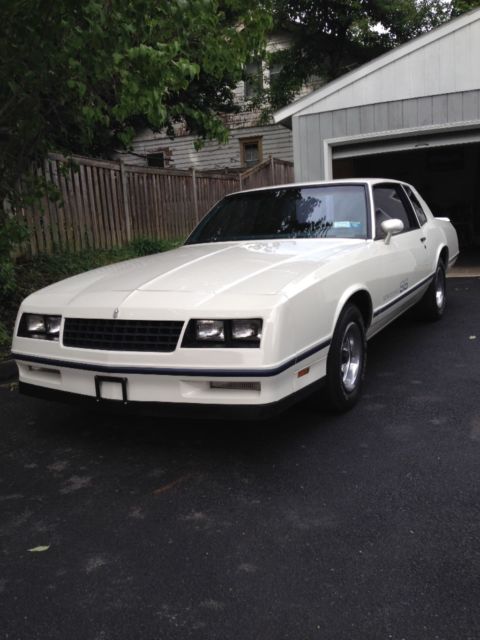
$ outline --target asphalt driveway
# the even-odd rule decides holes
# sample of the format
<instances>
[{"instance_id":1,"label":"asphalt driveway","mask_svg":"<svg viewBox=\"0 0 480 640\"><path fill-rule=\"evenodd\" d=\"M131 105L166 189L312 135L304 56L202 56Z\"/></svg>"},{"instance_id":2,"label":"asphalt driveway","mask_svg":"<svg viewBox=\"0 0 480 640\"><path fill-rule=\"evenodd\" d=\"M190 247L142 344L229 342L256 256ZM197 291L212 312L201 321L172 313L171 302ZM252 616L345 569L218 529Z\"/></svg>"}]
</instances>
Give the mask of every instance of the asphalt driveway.
<instances>
[{"instance_id":1,"label":"asphalt driveway","mask_svg":"<svg viewBox=\"0 0 480 640\"><path fill-rule=\"evenodd\" d=\"M480 278L449 280L449 308L441 323L422 324L409 317L398 321L370 343L367 382L363 402L346 416L331 416L323 410L321 400L292 408L281 420L258 424L228 422L206 423L105 418L77 409L21 397L7 386L0 387L0 639L108 640L113 639L304 640L427 639L478 640L480 633Z\"/></svg>"}]
</instances>

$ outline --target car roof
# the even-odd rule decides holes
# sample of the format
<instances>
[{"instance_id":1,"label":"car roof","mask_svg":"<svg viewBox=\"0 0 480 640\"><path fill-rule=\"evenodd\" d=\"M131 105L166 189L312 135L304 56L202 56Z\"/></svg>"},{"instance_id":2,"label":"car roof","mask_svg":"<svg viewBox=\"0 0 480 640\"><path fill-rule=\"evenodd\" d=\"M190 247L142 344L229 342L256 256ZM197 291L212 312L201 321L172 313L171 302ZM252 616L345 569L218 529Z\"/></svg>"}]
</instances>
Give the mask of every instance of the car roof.
<instances>
[{"instance_id":1,"label":"car roof","mask_svg":"<svg viewBox=\"0 0 480 640\"><path fill-rule=\"evenodd\" d=\"M374 185L387 182L389 183L406 184L405 182L389 178L353 178L349 179L335 179L323 181L316 181L298 182L274 185L273 185L251 189L246 189L234 192L231 195L242 193L248 193L257 192L280 189L296 188L333 185L356 185Z\"/></svg>"}]
</instances>

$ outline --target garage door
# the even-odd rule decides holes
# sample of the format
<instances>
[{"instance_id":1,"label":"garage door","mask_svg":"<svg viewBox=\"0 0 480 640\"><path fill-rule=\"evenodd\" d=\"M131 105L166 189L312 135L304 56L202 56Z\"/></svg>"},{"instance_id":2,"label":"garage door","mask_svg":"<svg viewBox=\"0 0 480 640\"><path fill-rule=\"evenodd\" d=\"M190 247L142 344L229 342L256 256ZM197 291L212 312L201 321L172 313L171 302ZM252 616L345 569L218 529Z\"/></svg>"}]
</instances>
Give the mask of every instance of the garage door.
<instances>
[{"instance_id":1,"label":"garage door","mask_svg":"<svg viewBox=\"0 0 480 640\"><path fill-rule=\"evenodd\" d=\"M372 140L371 137L363 142L346 143L338 144L332 148L332 157L334 160L369 155L375 155L383 153L391 153L426 148L442 147L460 145L471 143L480 142L480 130L467 130L462 132L446 133L442 132L419 136L402 137L398 135L381 139Z\"/></svg>"}]
</instances>

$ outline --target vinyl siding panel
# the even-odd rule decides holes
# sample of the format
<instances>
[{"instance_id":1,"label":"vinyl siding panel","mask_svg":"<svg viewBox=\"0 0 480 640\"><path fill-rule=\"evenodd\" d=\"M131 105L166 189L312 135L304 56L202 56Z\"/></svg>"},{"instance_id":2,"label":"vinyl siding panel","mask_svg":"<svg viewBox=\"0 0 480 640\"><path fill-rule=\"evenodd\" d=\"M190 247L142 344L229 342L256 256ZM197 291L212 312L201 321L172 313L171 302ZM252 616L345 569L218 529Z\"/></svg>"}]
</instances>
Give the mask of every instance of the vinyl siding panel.
<instances>
[{"instance_id":1,"label":"vinyl siding panel","mask_svg":"<svg viewBox=\"0 0 480 640\"><path fill-rule=\"evenodd\" d=\"M461 93L455 93L448 95L447 100L447 121L451 123L463 121L463 97Z\"/></svg>"},{"instance_id":2,"label":"vinyl siding panel","mask_svg":"<svg viewBox=\"0 0 480 640\"><path fill-rule=\"evenodd\" d=\"M384 103L385 104L378 104L374 105L374 131L380 131L388 129L388 105Z\"/></svg>"},{"instance_id":3,"label":"vinyl siding panel","mask_svg":"<svg viewBox=\"0 0 480 640\"><path fill-rule=\"evenodd\" d=\"M362 133L370 133L374 131L375 127L374 122L375 122L374 115L374 105L368 105L360 108L360 128Z\"/></svg>"},{"instance_id":4,"label":"vinyl siding panel","mask_svg":"<svg viewBox=\"0 0 480 640\"><path fill-rule=\"evenodd\" d=\"M292 121L293 154L294 172L295 180L298 181L302 172L302 161L301 148L298 143L301 139L299 131L300 123L301 119L295 117Z\"/></svg>"},{"instance_id":5,"label":"vinyl siding panel","mask_svg":"<svg viewBox=\"0 0 480 640\"><path fill-rule=\"evenodd\" d=\"M339 137L345 134L347 127L347 109L342 109L337 111L333 112L333 137Z\"/></svg>"},{"instance_id":6,"label":"vinyl siding panel","mask_svg":"<svg viewBox=\"0 0 480 640\"><path fill-rule=\"evenodd\" d=\"M432 97L427 97L425 98L419 98L417 102L418 108L417 114L417 118L418 126L427 126L433 123L433 101Z\"/></svg>"},{"instance_id":7,"label":"vinyl siding panel","mask_svg":"<svg viewBox=\"0 0 480 640\"><path fill-rule=\"evenodd\" d=\"M418 100L409 100L407 101L403 101L402 106L402 128L412 128L418 126Z\"/></svg>"},{"instance_id":8,"label":"vinyl siding panel","mask_svg":"<svg viewBox=\"0 0 480 640\"><path fill-rule=\"evenodd\" d=\"M443 123L448 122L448 95L441 95L439 96L433 96L432 99L433 109L433 113L432 124L439 124Z\"/></svg>"},{"instance_id":9,"label":"vinyl siding panel","mask_svg":"<svg viewBox=\"0 0 480 640\"><path fill-rule=\"evenodd\" d=\"M311 167L314 171L314 174L308 173L308 180L312 180L316 179L315 168L322 164L321 155L322 146L320 142L320 119L317 115L310 124L311 128L311 134L308 138L307 155L306 163L307 169ZM331 115L330 117L330 123L331 121ZM329 132L332 129L328 129Z\"/></svg>"},{"instance_id":10,"label":"vinyl siding panel","mask_svg":"<svg viewBox=\"0 0 480 640\"><path fill-rule=\"evenodd\" d=\"M463 95L463 116L466 121L476 120L480 118L480 101L475 93L476 92L468 92Z\"/></svg>"}]
</instances>

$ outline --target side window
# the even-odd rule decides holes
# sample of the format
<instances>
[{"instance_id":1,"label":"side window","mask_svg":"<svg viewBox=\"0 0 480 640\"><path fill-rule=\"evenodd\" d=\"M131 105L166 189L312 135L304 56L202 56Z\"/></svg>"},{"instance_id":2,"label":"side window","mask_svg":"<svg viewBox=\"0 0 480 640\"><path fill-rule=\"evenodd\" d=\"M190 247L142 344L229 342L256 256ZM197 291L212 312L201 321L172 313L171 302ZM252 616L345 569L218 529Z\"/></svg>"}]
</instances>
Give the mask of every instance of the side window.
<instances>
[{"instance_id":1,"label":"side window","mask_svg":"<svg viewBox=\"0 0 480 640\"><path fill-rule=\"evenodd\" d=\"M404 185L405 190L411 202L416 214L421 226L423 226L427 221L427 217L422 207L417 198L412 190L408 185Z\"/></svg>"},{"instance_id":2,"label":"side window","mask_svg":"<svg viewBox=\"0 0 480 640\"><path fill-rule=\"evenodd\" d=\"M419 226L417 221L413 213L408 206L405 196L398 184L385 184L375 186L373 192L375 212L375 226L376 228L375 239L383 238L384 234L381 228L381 223L386 220L391 219L400 219L404 225L404 233L416 228Z\"/></svg>"}]
</instances>

